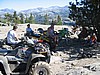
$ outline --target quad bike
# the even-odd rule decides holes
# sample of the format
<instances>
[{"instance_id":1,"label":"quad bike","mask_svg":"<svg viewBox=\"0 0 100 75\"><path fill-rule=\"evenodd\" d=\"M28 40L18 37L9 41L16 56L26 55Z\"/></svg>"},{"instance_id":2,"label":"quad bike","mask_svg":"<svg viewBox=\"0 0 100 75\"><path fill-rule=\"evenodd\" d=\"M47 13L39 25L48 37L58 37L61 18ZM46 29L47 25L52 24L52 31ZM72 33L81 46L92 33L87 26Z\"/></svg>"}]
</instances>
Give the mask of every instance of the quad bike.
<instances>
[{"instance_id":1,"label":"quad bike","mask_svg":"<svg viewBox=\"0 0 100 75\"><path fill-rule=\"evenodd\" d=\"M48 55L47 52L47 48L44 47L43 44L39 43L37 44L33 44L28 41L25 40L27 39L22 38L23 45L16 48L12 50L4 49L1 48L0 51L0 73L1 73L0 75L51 75L50 69L48 63L47 64L48 60L48 59L46 55Z\"/></svg>"},{"instance_id":2,"label":"quad bike","mask_svg":"<svg viewBox=\"0 0 100 75\"><path fill-rule=\"evenodd\" d=\"M28 36L30 38L38 39L39 40L43 40L43 43L48 46L51 51L54 50L55 50L56 46L56 41L55 43L54 39L49 38L47 35L47 31L42 30L44 29L39 28L39 30L38 28L39 34L31 36L29 35L25 35Z\"/></svg>"},{"instance_id":3,"label":"quad bike","mask_svg":"<svg viewBox=\"0 0 100 75\"><path fill-rule=\"evenodd\" d=\"M54 31L54 34L57 35L57 38L55 43L54 39L51 38L47 36L47 31L42 31L42 28L41 30L40 34L41 32L39 39L44 41L45 42L49 45L51 51L55 51L55 48L58 46L64 45L64 43L68 44L70 42L70 38L68 36L72 35L71 34L69 31L68 32L66 28L65 28L61 30L59 30L59 34L57 31Z\"/></svg>"},{"instance_id":4,"label":"quad bike","mask_svg":"<svg viewBox=\"0 0 100 75\"><path fill-rule=\"evenodd\" d=\"M43 33L39 35L41 36L37 39L42 40L44 41L42 42L45 42L47 44L51 51L54 51L56 47L56 42L54 41L55 40L47 36L47 31L43 31Z\"/></svg>"},{"instance_id":5,"label":"quad bike","mask_svg":"<svg viewBox=\"0 0 100 75\"><path fill-rule=\"evenodd\" d=\"M65 28L61 30L57 30L59 31L59 37L60 39L65 38L69 36L69 31Z\"/></svg>"}]
</instances>

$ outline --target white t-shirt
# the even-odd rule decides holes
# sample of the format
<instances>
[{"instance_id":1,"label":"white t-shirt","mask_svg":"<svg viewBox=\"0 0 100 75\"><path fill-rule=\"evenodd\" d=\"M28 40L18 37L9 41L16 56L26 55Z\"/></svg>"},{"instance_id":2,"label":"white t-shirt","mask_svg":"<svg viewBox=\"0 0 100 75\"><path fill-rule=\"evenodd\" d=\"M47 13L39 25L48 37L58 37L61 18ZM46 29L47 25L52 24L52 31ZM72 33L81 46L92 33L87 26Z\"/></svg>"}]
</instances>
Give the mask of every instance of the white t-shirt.
<instances>
[{"instance_id":1,"label":"white t-shirt","mask_svg":"<svg viewBox=\"0 0 100 75\"><path fill-rule=\"evenodd\" d=\"M20 42L21 41L17 41L15 40L16 34L14 30L10 30L7 35L7 43L12 44L16 44Z\"/></svg>"}]
</instances>

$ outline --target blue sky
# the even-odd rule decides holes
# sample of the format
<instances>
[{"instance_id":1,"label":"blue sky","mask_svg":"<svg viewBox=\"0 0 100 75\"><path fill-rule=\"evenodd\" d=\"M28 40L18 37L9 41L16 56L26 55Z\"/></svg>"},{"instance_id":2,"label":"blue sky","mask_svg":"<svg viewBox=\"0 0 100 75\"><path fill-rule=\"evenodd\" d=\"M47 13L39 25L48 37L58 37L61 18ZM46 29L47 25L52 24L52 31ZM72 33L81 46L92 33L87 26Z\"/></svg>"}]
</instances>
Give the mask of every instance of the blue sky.
<instances>
[{"instance_id":1,"label":"blue sky","mask_svg":"<svg viewBox=\"0 0 100 75\"><path fill-rule=\"evenodd\" d=\"M35 8L39 7L43 7L46 8L52 6L61 6L62 7L68 5L70 1L75 1L73 0L0 0L0 9L6 8L13 9L17 10L18 11L22 10Z\"/></svg>"}]
</instances>

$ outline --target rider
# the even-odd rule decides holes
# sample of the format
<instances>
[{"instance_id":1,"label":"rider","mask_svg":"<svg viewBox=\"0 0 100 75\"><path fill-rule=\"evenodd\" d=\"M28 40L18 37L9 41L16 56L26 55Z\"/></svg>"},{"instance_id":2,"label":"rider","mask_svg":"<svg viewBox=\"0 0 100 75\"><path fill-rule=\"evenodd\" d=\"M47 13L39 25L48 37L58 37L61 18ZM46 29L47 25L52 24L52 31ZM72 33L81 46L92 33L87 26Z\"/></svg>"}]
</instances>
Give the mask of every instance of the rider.
<instances>
[{"instance_id":1,"label":"rider","mask_svg":"<svg viewBox=\"0 0 100 75\"><path fill-rule=\"evenodd\" d=\"M54 39L55 43L57 41L57 37L55 33L54 32L54 24L52 22L51 25L48 29L47 31L47 35L52 39Z\"/></svg>"},{"instance_id":2,"label":"rider","mask_svg":"<svg viewBox=\"0 0 100 75\"><path fill-rule=\"evenodd\" d=\"M32 36L39 37L39 35L35 33L33 33L35 32L31 29L30 24L28 24L26 30L26 35L31 38Z\"/></svg>"},{"instance_id":3,"label":"rider","mask_svg":"<svg viewBox=\"0 0 100 75\"><path fill-rule=\"evenodd\" d=\"M26 30L26 34L29 35L33 35L33 31L30 27L30 24L28 24Z\"/></svg>"},{"instance_id":4,"label":"rider","mask_svg":"<svg viewBox=\"0 0 100 75\"><path fill-rule=\"evenodd\" d=\"M95 34L96 33L93 33L90 38L90 45L92 45L96 43L97 42L97 38Z\"/></svg>"},{"instance_id":5,"label":"rider","mask_svg":"<svg viewBox=\"0 0 100 75\"><path fill-rule=\"evenodd\" d=\"M7 35L7 44L12 45L18 45L16 44L20 43L20 39L19 41L16 34L16 31L18 27L16 25L12 27L14 28L8 32Z\"/></svg>"}]
</instances>

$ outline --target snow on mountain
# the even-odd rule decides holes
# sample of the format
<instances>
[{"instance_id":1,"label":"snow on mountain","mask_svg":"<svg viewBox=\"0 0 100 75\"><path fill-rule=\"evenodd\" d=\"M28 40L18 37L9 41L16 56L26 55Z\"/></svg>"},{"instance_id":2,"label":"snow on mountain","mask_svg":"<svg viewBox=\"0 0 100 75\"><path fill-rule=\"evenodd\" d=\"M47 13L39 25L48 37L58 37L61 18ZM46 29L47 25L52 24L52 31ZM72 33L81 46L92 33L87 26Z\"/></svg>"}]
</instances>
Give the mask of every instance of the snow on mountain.
<instances>
[{"instance_id":1,"label":"snow on mountain","mask_svg":"<svg viewBox=\"0 0 100 75\"><path fill-rule=\"evenodd\" d=\"M57 6L52 6L48 8L36 8L32 9L22 10L16 13L30 14L31 13L34 15L45 15L46 14L54 16L55 15L57 15L66 16L64 17L68 16L69 12L68 6L61 7ZM0 15L7 13L13 14L12 13L16 10L12 9L4 8L6 9L1 9L0 11Z\"/></svg>"},{"instance_id":2,"label":"snow on mountain","mask_svg":"<svg viewBox=\"0 0 100 75\"><path fill-rule=\"evenodd\" d=\"M16 10L12 9L4 8L6 9L1 9L0 12L0 14L10 13L11 14Z\"/></svg>"}]
</instances>

